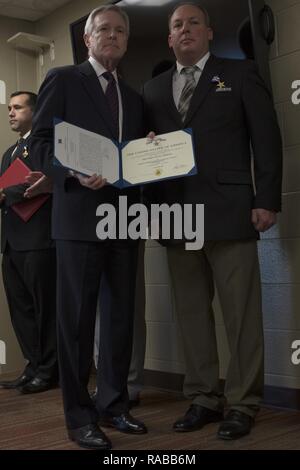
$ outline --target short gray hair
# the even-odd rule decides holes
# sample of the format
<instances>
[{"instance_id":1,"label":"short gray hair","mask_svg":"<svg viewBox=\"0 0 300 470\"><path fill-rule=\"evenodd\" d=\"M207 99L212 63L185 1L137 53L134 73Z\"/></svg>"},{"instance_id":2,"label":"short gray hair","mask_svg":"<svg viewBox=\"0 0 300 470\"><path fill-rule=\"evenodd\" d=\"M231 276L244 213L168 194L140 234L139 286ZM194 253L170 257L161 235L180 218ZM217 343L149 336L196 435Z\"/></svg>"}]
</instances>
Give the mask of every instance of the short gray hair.
<instances>
[{"instance_id":1,"label":"short gray hair","mask_svg":"<svg viewBox=\"0 0 300 470\"><path fill-rule=\"evenodd\" d=\"M104 13L108 11L113 11L119 14L123 19L125 23L127 35L129 36L129 28L130 30L129 22L129 18L126 12L122 9L116 5L103 5L99 7L98 7L91 12L88 17L86 22L85 27L84 33L88 35L92 34L94 26L94 22L95 18L98 14Z\"/></svg>"},{"instance_id":2,"label":"short gray hair","mask_svg":"<svg viewBox=\"0 0 300 470\"><path fill-rule=\"evenodd\" d=\"M193 6L197 8L203 13L206 26L209 27L211 26L210 18L209 14L206 8L200 4L196 4L191 2L185 2L183 1L175 6L171 12L168 17L168 21L169 27L170 29L171 24L171 20L173 15L178 8L188 5L189 6Z\"/></svg>"}]
</instances>

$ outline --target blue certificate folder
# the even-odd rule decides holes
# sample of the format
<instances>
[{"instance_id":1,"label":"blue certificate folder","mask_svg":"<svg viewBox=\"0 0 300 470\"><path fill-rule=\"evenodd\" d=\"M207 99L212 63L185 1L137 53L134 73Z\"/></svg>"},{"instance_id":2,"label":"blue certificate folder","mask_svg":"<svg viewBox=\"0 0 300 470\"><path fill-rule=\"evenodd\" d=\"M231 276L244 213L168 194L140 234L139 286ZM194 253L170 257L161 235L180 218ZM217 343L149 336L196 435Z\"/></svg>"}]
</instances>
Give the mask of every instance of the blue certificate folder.
<instances>
[{"instance_id":1,"label":"blue certificate folder","mask_svg":"<svg viewBox=\"0 0 300 470\"><path fill-rule=\"evenodd\" d=\"M107 182L117 187L122 188L193 175L197 173L195 158L192 130L186 129L155 136L153 140L146 138L119 143L113 140L61 120L55 119L54 124L54 164L62 166L79 173L88 176L95 174L100 175L107 179Z\"/></svg>"}]
</instances>

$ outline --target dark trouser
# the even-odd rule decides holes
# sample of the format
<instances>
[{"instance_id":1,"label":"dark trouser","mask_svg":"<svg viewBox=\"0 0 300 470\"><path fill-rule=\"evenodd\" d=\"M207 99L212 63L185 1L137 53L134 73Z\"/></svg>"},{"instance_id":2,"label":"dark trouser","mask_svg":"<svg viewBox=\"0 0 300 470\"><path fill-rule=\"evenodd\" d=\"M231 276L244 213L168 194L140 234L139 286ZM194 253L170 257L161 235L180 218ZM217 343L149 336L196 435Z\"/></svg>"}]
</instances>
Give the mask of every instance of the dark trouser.
<instances>
[{"instance_id":1,"label":"dark trouser","mask_svg":"<svg viewBox=\"0 0 300 470\"><path fill-rule=\"evenodd\" d=\"M212 306L215 282L218 292L231 356L227 372L225 395L229 406L252 416L256 415L263 393L263 364L264 350L262 316L260 275L257 252L257 245L255 240L227 241L205 242L203 249L198 251L185 251L184 246L168 247L168 259L173 283L178 321L182 333L186 363L186 374L184 388L185 395L195 403L216 410L222 408L223 402L219 388L219 364L217 348L215 324Z\"/></svg>"},{"instance_id":2,"label":"dark trouser","mask_svg":"<svg viewBox=\"0 0 300 470\"><path fill-rule=\"evenodd\" d=\"M98 421L98 413L91 400L87 388L92 361L94 338L95 317L101 274L105 275L112 299L110 311L101 316L100 346L101 366L97 380L99 395L98 403L101 408L97 411L117 415L128 411L127 379L132 347L133 318L137 254L137 243L124 241L90 242L57 241L57 260L58 268L57 289L58 357L67 428L76 428Z\"/></svg>"},{"instance_id":3,"label":"dark trouser","mask_svg":"<svg viewBox=\"0 0 300 470\"><path fill-rule=\"evenodd\" d=\"M129 397L133 400L137 398L143 387L144 379L144 367L146 344L146 331L145 308L145 286L144 263L145 241L140 239L139 243L135 299L134 316L133 343L131 360L127 383L128 387ZM99 310L97 312L95 334L94 353L94 357L96 368L100 370L102 366L102 359L99 353L100 327L100 312L104 315L106 310L111 308L111 302L110 293L104 276L102 277L99 298Z\"/></svg>"},{"instance_id":4,"label":"dark trouser","mask_svg":"<svg viewBox=\"0 0 300 470\"><path fill-rule=\"evenodd\" d=\"M28 376L38 377L48 381L57 381L56 325L56 257L54 248L28 251L16 251L7 246L2 260L3 280L13 327L23 354L28 361L25 371Z\"/></svg>"},{"instance_id":5,"label":"dark trouser","mask_svg":"<svg viewBox=\"0 0 300 470\"><path fill-rule=\"evenodd\" d=\"M136 293L135 298L134 321L133 347L127 384L128 384L129 395L134 399L137 397L138 393L142 390L144 381L144 367L146 347L146 333L147 335L146 327L145 310L146 306L145 291L144 258L145 252L145 241L140 241L139 248L139 254L138 269L136 281Z\"/></svg>"}]
</instances>

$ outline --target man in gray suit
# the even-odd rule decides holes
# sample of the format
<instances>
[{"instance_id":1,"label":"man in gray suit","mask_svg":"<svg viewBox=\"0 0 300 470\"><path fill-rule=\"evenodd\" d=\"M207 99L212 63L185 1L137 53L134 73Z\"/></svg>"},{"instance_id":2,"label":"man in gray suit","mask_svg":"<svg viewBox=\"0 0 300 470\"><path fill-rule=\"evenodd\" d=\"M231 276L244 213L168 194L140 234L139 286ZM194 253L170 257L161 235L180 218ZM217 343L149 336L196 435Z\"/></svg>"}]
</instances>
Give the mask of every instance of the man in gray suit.
<instances>
[{"instance_id":1,"label":"man in gray suit","mask_svg":"<svg viewBox=\"0 0 300 470\"><path fill-rule=\"evenodd\" d=\"M149 129L158 134L192 127L198 175L159 184L153 192L156 201L185 204L205 204L205 242L202 251L185 251L184 240L169 240L167 249L168 259L175 295L178 322L182 332L186 362L185 396L193 401L184 417L174 423L174 431L194 431L208 423L222 421L224 400L219 388L219 365L212 303L215 284L218 290L231 354L225 389L229 411L219 428L218 437L222 439L236 439L250 432L263 392L263 336L260 277L257 250L258 233L266 231L274 224L281 204L281 167L282 151L280 134L270 95L252 62L216 58L209 51L209 44L213 37L207 12L201 6L185 3L176 7L169 19L169 43L178 61L174 68L148 82L144 88L144 100ZM255 191L251 175L250 142L253 148Z\"/></svg>"}]
</instances>

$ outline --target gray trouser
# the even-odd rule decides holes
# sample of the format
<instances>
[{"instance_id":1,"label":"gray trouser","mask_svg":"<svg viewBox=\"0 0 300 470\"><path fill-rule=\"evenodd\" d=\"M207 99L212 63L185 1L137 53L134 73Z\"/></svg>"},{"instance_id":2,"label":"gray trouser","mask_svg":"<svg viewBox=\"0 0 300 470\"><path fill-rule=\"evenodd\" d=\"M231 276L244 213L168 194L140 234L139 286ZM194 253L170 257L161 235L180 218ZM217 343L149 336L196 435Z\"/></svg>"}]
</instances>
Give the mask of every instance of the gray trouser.
<instances>
[{"instance_id":1,"label":"gray trouser","mask_svg":"<svg viewBox=\"0 0 300 470\"><path fill-rule=\"evenodd\" d=\"M231 356L226 378L225 395L229 406L253 416L257 413L263 392L263 366L264 350L260 276L256 240L247 240L243 241L228 241L206 242L202 250L196 251L186 251L182 245L168 247L168 259L174 291L178 324L182 334L186 366L186 374L184 386L184 394L195 403L216 410L221 409L224 401L219 389L219 365L214 317L212 307L215 283L219 295Z\"/></svg>"}]
</instances>

